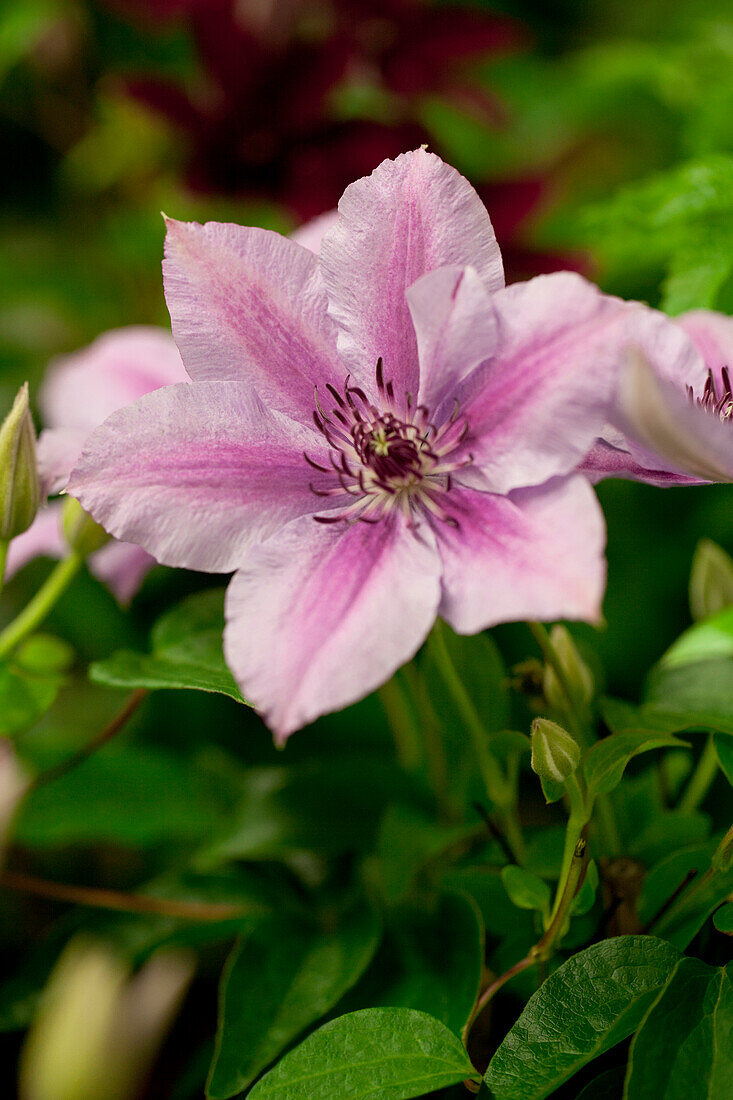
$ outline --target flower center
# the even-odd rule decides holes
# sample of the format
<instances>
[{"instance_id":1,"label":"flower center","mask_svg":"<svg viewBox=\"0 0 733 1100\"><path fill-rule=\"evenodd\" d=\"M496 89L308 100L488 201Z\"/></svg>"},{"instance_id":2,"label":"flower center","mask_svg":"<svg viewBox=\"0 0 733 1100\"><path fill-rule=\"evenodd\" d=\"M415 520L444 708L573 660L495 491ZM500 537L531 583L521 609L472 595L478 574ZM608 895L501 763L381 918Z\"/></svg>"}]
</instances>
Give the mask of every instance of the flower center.
<instances>
[{"instance_id":1,"label":"flower center","mask_svg":"<svg viewBox=\"0 0 733 1100\"><path fill-rule=\"evenodd\" d=\"M342 393L329 384L326 388L335 405L330 412L324 411L317 390L314 423L329 444L331 469L316 462L305 453L305 460L321 474L337 475L338 486L321 487L311 482L311 489L319 497L330 497L347 493L354 498L353 502L329 515L313 517L319 522L358 521L377 522L398 508L414 526L420 513L456 526L456 522L446 511L443 500L452 488L451 476L454 471L470 464L473 458L460 449L468 430L468 423L456 407L451 417L438 428L431 420L430 412L424 405L414 405L411 395L406 393L402 408L398 408L392 382L385 383L381 357L376 365L376 383L381 407L372 404L362 389L345 381Z\"/></svg>"},{"instance_id":2,"label":"flower center","mask_svg":"<svg viewBox=\"0 0 733 1100\"><path fill-rule=\"evenodd\" d=\"M724 422L733 422L733 391L731 387L731 380L728 366L721 369L722 393L718 395L715 379L712 370L709 370L701 397L695 397L692 387L687 386L687 392L690 402L697 405L705 411L717 417Z\"/></svg>"}]
</instances>

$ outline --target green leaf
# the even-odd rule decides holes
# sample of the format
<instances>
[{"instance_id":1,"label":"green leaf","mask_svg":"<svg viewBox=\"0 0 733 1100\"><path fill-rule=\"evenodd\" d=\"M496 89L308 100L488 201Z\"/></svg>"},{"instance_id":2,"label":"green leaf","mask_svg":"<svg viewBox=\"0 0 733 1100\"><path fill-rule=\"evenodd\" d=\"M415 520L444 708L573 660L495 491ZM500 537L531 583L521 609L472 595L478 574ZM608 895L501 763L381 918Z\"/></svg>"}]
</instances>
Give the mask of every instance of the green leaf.
<instances>
[{"instance_id":1,"label":"green leaf","mask_svg":"<svg viewBox=\"0 0 733 1100\"><path fill-rule=\"evenodd\" d=\"M717 931L726 934L733 935L733 902L727 902L713 913L713 923Z\"/></svg>"},{"instance_id":2,"label":"green leaf","mask_svg":"<svg viewBox=\"0 0 733 1100\"><path fill-rule=\"evenodd\" d=\"M399 1008L373 1008L352 1013L327 1023L280 1061L251 1091L248 1100L312 1100L316 1097L347 1098L351 1100L409 1100L470 1078L479 1079L460 1041L442 1024L425 1013Z\"/></svg>"},{"instance_id":3,"label":"green leaf","mask_svg":"<svg viewBox=\"0 0 733 1100\"><path fill-rule=\"evenodd\" d=\"M419 810L412 805L396 802L388 807L381 822L377 844L379 878L382 891L391 904L404 899L413 887L415 881L425 866L438 857L453 843L464 841L476 834L476 827L436 822L434 813Z\"/></svg>"},{"instance_id":4,"label":"green leaf","mask_svg":"<svg viewBox=\"0 0 733 1100\"><path fill-rule=\"evenodd\" d=\"M638 754L658 748L671 746L682 747L686 744L671 734L657 733L645 729L641 730L627 730L613 734L598 742L585 754L583 761L583 770L590 796L612 791L620 782L626 767L631 759Z\"/></svg>"},{"instance_id":5,"label":"green leaf","mask_svg":"<svg viewBox=\"0 0 733 1100\"><path fill-rule=\"evenodd\" d=\"M719 764L729 782L733 786L733 737L729 734L714 733L714 744Z\"/></svg>"},{"instance_id":6,"label":"green leaf","mask_svg":"<svg viewBox=\"0 0 733 1100\"><path fill-rule=\"evenodd\" d=\"M678 897L654 922L654 932L681 949L685 949L706 921L733 890L733 866L730 860L730 836L724 836L720 842L712 841L704 845L696 845L669 856L650 871L646 879L639 899L638 910L640 919L647 924L658 912L660 907L678 890Z\"/></svg>"},{"instance_id":7,"label":"green leaf","mask_svg":"<svg viewBox=\"0 0 733 1100\"><path fill-rule=\"evenodd\" d=\"M9 736L28 730L49 710L65 680L64 676L55 671L50 673L27 671L15 662L0 664L0 736Z\"/></svg>"},{"instance_id":8,"label":"green leaf","mask_svg":"<svg viewBox=\"0 0 733 1100\"><path fill-rule=\"evenodd\" d=\"M113 687L160 689L170 688L199 690L224 694L241 703L245 702L225 662L222 649L222 638L224 626L223 603L224 589L205 591L189 597L163 616L156 624L152 632L152 654L143 654L125 650L118 651L108 658L93 664L89 672L91 680Z\"/></svg>"},{"instance_id":9,"label":"green leaf","mask_svg":"<svg viewBox=\"0 0 733 1100\"><path fill-rule=\"evenodd\" d=\"M689 585L689 599L692 616L696 620L706 619L733 605L733 559L720 546L708 539L703 539L698 543L693 557Z\"/></svg>"},{"instance_id":10,"label":"green leaf","mask_svg":"<svg viewBox=\"0 0 733 1100\"><path fill-rule=\"evenodd\" d=\"M624 1081L624 1067L614 1067L603 1072L586 1085L577 1096L575 1100L620 1100L622 1093Z\"/></svg>"},{"instance_id":11,"label":"green leaf","mask_svg":"<svg viewBox=\"0 0 733 1100\"><path fill-rule=\"evenodd\" d=\"M471 1012L478 992L484 957L484 937L481 916L473 900L464 895L447 893L436 898L427 897L416 903L405 904L389 911L383 942L372 964L362 980L347 997L343 1007L344 1011L370 1006L410 1008L422 1011L439 1020L459 1036Z\"/></svg>"},{"instance_id":12,"label":"green leaf","mask_svg":"<svg viewBox=\"0 0 733 1100\"><path fill-rule=\"evenodd\" d=\"M697 1100L719 1100L733 1095L733 1049L730 1044L733 1033L733 964L725 969L712 967L696 959L682 958L661 994L647 1015L631 1046L624 1097L628 1100L680 1100L685 1097L693 1097Z\"/></svg>"},{"instance_id":13,"label":"green leaf","mask_svg":"<svg viewBox=\"0 0 733 1100\"><path fill-rule=\"evenodd\" d=\"M676 721L678 730L688 727L705 728L733 733L733 607L728 607L711 618L696 624L681 635L652 670L647 680L643 713Z\"/></svg>"},{"instance_id":14,"label":"green leaf","mask_svg":"<svg viewBox=\"0 0 733 1100\"><path fill-rule=\"evenodd\" d=\"M324 1015L358 979L370 961L379 941L379 924L373 912L365 906L346 914L340 926L328 932L285 918L266 921L234 948L223 974L215 1055L207 1088L208 1097L224 1100L245 1088L306 1028Z\"/></svg>"},{"instance_id":15,"label":"green leaf","mask_svg":"<svg viewBox=\"0 0 733 1100\"><path fill-rule=\"evenodd\" d=\"M222 823L225 808L209 784L200 765L157 749L109 744L51 783L41 785L32 790L21 806L16 822L16 835L19 842L32 847L111 842L133 845L148 845L170 840L191 841L205 837Z\"/></svg>"},{"instance_id":16,"label":"green leaf","mask_svg":"<svg viewBox=\"0 0 733 1100\"><path fill-rule=\"evenodd\" d=\"M584 1066L633 1032L680 957L679 952L664 941L647 936L623 936L595 944L571 958L552 974L532 997L493 1057L486 1075L487 1084L497 1100L543 1100Z\"/></svg>"},{"instance_id":17,"label":"green leaf","mask_svg":"<svg viewBox=\"0 0 733 1100\"><path fill-rule=\"evenodd\" d=\"M547 883L529 871L515 865L508 865L501 869L501 877L509 897L518 908L536 910L544 914L548 914L551 902L551 892Z\"/></svg>"},{"instance_id":18,"label":"green leaf","mask_svg":"<svg viewBox=\"0 0 733 1100\"><path fill-rule=\"evenodd\" d=\"M222 835L200 854L201 863L209 865L236 859L269 859L307 850L330 853L359 850L372 845L381 815L387 802L406 789L407 783L403 772L390 763L365 754L304 761L291 767L249 768L242 781L240 802Z\"/></svg>"}]
</instances>

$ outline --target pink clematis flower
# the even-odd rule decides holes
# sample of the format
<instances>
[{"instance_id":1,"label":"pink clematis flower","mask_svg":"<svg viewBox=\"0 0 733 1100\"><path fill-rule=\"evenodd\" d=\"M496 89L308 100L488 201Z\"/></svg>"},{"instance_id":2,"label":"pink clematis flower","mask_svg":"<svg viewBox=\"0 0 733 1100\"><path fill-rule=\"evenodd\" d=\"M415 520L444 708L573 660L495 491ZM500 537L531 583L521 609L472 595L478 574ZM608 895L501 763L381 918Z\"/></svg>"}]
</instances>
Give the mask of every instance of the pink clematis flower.
<instances>
[{"instance_id":1,"label":"pink clematis flower","mask_svg":"<svg viewBox=\"0 0 733 1100\"><path fill-rule=\"evenodd\" d=\"M595 481L607 477L626 478L664 486L733 481L733 395L730 370L733 365L733 319L708 310L692 311L677 318L678 327L688 336L686 353L670 360L631 349L619 379L619 386L611 420L581 468Z\"/></svg>"},{"instance_id":2,"label":"pink clematis flower","mask_svg":"<svg viewBox=\"0 0 733 1100\"><path fill-rule=\"evenodd\" d=\"M116 537L139 543L163 563L216 572L236 571L226 599L225 653L233 674L280 741L319 715L353 702L381 684L417 651L439 614L461 633L473 633L495 623L525 618L598 618L605 580L603 517L587 480L573 474L605 422L620 346L631 340L675 357L684 335L660 314L607 297L576 274L560 273L504 288L501 259L488 213L465 178L422 148L389 161L345 190L336 221L315 253L275 233L232 225L169 222L164 273L173 331L192 383L157 391L116 413L90 437L68 489Z\"/></svg>"},{"instance_id":3,"label":"pink clematis flower","mask_svg":"<svg viewBox=\"0 0 733 1100\"><path fill-rule=\"evenodd\" d=\"M111 413L151 390L188 379L172 336L160 328L133 326L104 334L83 351L61 358L52 364L39 394L39 402L47 430L42 433L38 447L40 473L47 494L62 490L89 434ZM90 567L96 576L108 585L121 603L131 599L155 560L139 546L111 541L90 558ZM10 544L6 574L10 575L37 556L63 557L67 550L60 528L61 502L53 502L40 511L31 527Z\"/></svg>"}]
</instances>

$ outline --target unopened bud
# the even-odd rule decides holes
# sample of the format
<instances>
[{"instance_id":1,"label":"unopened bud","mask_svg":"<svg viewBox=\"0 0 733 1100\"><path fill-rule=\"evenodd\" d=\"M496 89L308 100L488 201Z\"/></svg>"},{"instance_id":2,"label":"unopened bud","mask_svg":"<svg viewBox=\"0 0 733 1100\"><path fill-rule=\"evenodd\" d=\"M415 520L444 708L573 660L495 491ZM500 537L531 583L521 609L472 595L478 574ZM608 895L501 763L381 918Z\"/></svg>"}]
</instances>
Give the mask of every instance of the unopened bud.
<instances>
[{"instance_id":1,"label":"unopened bud","mask_svg":"<svg viewBox=\"0 0 733 1100\"><path fill-rule=\"evenodd\" d=\"M566 780L575 772L580 762L581 754L580 746L570 734L556 723L544 718L537 718L532 722L531 737L531 767L540 779L547 802L555 802L562 796Z\"/></svg>"},{"instance_id":2,"label":"unopened bud","mask_svg":"<svg viewBox=\"0 0 733 1100\"><path fill-rule=\"evenodd\" d=\"M733 604L733 559L719 546L710 540L702 539L698 544L693 557L689 586L689 600L692 617L697 621L711 616Z\"/></svg>"},{"instance_id":3,"label":"unopened bud","mask_svg":"<svg viewBox=\"0 0 733 1100\"><path fill-rule=\"evenodd\" d=\"M86 512L75 498L67 496L64 501L62 520L63 535L70 549L85 558L99 549L107 543L111 536Z\"/></svg>"},{"instance_id":4,"label":"unopened bud","mask_svg":"<svg viewBox=\"0 0 733 1100\"><path fill-rule=\"evenodd\" d=\"M29 406L28 386L26 382L18 392L11 410L0 427L0 541L7 542L21 534L30 527L36 515L40 502L40 489L36 457L36 437Z\"/></svg>"},{"instance_id":5,"label":"unopened bud","mask_svg":"<svg viewBox=\"0 0 733 1100\"><path fill-rule=\"evenodd\" d=\"M128 964L107 945L80 939L71 942L62 954L43 993L20 1057L20 1100L135 1100L153 1059L178 1010L193 972L193 958L187 952L165 951L153 956L138 973L131 977Z\"/></svg>"},{"instance_id":6,"label":"unopened bud","mask_svg":"<svg viewBox=\"0 0 733 1100\"><path fill-rule=\"evenodd\" d=\"M592 701L594 690L594 679L591 671L581 656L570 633L564 626L557 624L550 631L550 641L561 664L573 696L572 702L586 706ZM567 709L568 703L565 692L552 666L547 664L544 671L543 684L545 699L553 708L562 712Z\"/></svg>"}]
</instances>

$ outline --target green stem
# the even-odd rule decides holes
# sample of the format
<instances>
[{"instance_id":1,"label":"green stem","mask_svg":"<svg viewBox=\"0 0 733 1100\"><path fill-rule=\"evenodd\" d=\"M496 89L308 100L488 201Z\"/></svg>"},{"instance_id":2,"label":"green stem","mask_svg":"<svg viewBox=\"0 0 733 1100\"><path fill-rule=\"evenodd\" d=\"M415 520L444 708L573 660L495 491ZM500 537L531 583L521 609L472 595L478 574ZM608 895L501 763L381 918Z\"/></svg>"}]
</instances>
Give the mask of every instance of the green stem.
<instances>
[{"instance_id":1,"label":"green stem","mask_svg":"<svg viewBox=\"0 0 733 1100\"><path fill-rule=\"evenodd\" d=\"M579 835L572 852L570 863L560 884L557 903L550 924L539 941L529 951L525 957L515 964L493 982L477 1000L463 1032L463 1040L466 1045L473 1026L493 997L511 978L531 966L542 963L550 959L562 935L566 919L573 901L584 879L587 861L587 843L583 835Z\"/></svg>"},{"instance_id":2,"label":"green stem","mask_svg":"<svg viewBox=\"0 0 733 1100\"><path fill-rule=\"evenodd\" d=\"M679 802L677 809L683 813L690 813L697 809L704 800L710 788L716 777L718 769L718 759L712 733L708 738L695 770Z\"/></svg>"},{"instance_id":3,"label":"green stem","mask_svg":"<svg viewBox=\"0 0 733 1100\"><path fill-rule=\"evenodd\" d=\"M2 592L4 581L5 569L9 546L9 542L5 540L0 540L0 593Z\"/></svg>"},{"instance_id":4,"label":"green stem","mask_svg":"<svg viewBox=\"0 0 733 1100\"><path fill-rule=\"evenodd\" d=\"M572 775L566 781L566 790L570 803L571 810L566 827L565 840L561 870L553 906L548 924L548 928L553 926L567 888L567 883L571 870L577 846L590 818L592 807L587 805L576 776Z\"/></svg>"},{"instance_id":5,"label":"green stem","mask_svg":"<svg viewBox=\"0 0 733 1100\"><path fill-rule=\"evenodd\" d=\"M568 678L560 657L552 643L550 636L544 624L534 621L528 621L527 625L541 650L546 663L552 667L568 704L568 713L572 732L582 749L588 749L593 742L593 737L587 726L588 718L585 707L579 704ZM614 855L619 853L621 846L620 837L612 804L608 794L601 794L596 798L597 826L602 838L601 844L605 854Z\"/></svg>"},{"instance_id":6,"label":"green stem","mask_svg":"<svg viewBox=\"0 0 733 1100\"><path fill-rule=\"evenodd\" d=\"M69 556L57 564L44 583L20 614L0 634L0 659L5 658L30 634L38 627L63 594L83 563L83 558L73 552Z\"/></svg>"},{"instance_id":7,"label":"green stem","mask_svg":"<svg viewBox=\"0 0 733 1100\"><path fill-rule=\"evenodd\" d=\"M524 853L524 842L516 811L516 793L511 787L499 763L491 752L488 735L471 698L456 669L445 641L442 624L437 621L428 641L434 659L449 690L460 717L470 732L483 781L489 799L496 811L515 856L520 863Z\"/></svg>"},{"instance_id":8,"label":"green stem","mask_svg":"<svg viewBox=\"0 0 733 1100\"><path fill-rule=\"evenodd\" d=\"M420 749L419 734L412 709L403 684L397 673L379 689L379 697L386 715L388 724L393 735L398 762L403 769L411 771L418 767L420 759Z\"/></svg>"}]
</instances>

